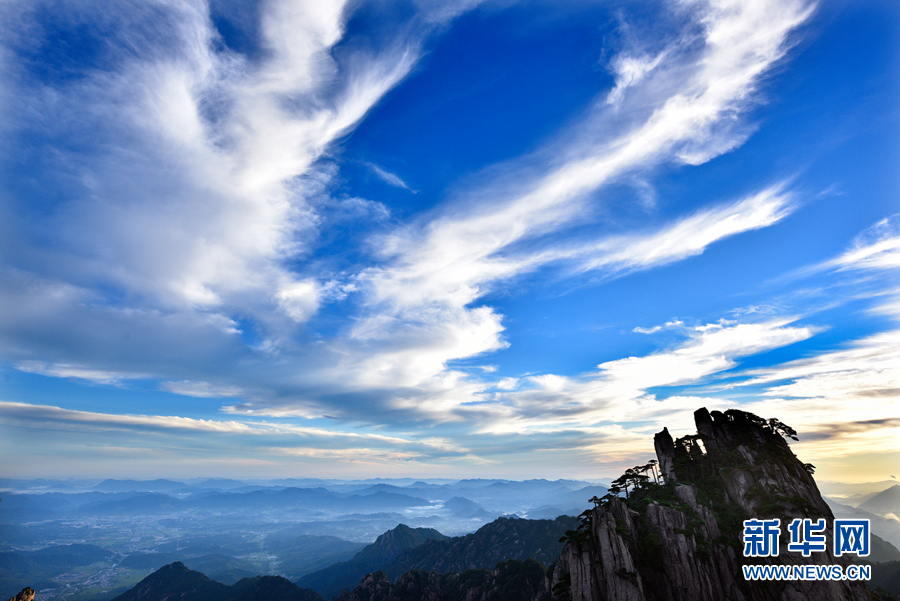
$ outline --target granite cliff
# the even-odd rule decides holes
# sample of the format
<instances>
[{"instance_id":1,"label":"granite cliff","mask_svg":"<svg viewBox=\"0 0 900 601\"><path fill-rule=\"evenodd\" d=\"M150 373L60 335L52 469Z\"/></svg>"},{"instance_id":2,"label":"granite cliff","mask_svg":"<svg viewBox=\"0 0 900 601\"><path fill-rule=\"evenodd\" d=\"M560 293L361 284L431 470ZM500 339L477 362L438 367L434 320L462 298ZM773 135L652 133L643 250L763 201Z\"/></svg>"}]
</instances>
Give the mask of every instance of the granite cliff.
<instances>
[{"instance_id":1,"label":"granite cliff","mask_svg":"<svg viewBox=\"0 0 900 601\"><path fill-rule=\"evenodd\" d=\"M777 557L744 558L741 534L744 519L781 519L781 541L789 540L787 526L793 518L827 519L827 549L831 549L832 514L812 478L813 466L799 462L784 439L797 434L776 419L766 420L739 410L722 412L699 409L694 415L698 434L673 440L666 428L654 438L662 480L660 484L634 480L629 498L611 497L597 501L597 506L584 516L582 529L569 534L570 541L554 567L552 582L559 597L576 601L724 601L827 601L871 599L871 593L863 583L843 581L746 581L741 571L742 564L783 564L850 565L849 557L834 558L830 552L813 553L808 557L787 551L784 541Z\"/></svg>"}]
</instances>

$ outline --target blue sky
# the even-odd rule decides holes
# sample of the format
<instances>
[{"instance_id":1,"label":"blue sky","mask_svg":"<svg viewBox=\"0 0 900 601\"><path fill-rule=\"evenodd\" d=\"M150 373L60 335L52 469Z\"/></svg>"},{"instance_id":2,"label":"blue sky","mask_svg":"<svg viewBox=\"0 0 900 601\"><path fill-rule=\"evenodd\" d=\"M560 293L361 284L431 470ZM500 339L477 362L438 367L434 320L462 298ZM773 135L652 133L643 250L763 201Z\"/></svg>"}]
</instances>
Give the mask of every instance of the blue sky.
<instances>
[{"instance_id":1,"label":"blue sky","mask_svg":"<svg viewBox=\"0 0 900 601\"><path fill-rule=\"evenodd\" d=\"M867 481L889 479L900 462L900 143L900 9L895 2L772 0L517 2L412 0L367 2L184 0L119 2L13 0L0 7L0 446L6 476L178 477L207 476L607 478L651 457L653 432L691 433L693 410L737 407L782 420L800 432L797 453L826 480Z\"/></svg>"}]
</instances>

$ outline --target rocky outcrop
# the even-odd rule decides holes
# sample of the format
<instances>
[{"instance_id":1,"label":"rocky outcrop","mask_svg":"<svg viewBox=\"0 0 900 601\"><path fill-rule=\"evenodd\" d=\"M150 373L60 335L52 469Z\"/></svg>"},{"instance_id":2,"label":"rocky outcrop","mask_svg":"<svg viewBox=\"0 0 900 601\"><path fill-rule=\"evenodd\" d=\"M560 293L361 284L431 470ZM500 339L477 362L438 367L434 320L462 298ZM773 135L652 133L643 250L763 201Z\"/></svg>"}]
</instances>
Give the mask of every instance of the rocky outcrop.
<instances>
[{"instance_id":1,"label":"rocky outcrop","mask_svg":"<svg viewBox=\"0 0 900 601\"><path fill-rule=\"evenodd\" d=\"M16 595L7 601L34 601L36 593L31 587L26 587Z\"/></svg>"},{"instance_id":2,"label":"rocky outcrop","mask_svg":"<svg viewBox=\"0 0 900 601\"><path fill-rule=\"evenodd\" d=\"M808 601L868 600L872 597L864 584L839 581L745 581L741 564L850 564L849 557L834 558L830 552L815 553L807 557L786 551L787 526L793 518L825 518L830 530L833 517L814 483L811 467L800 463L783 438L796 434L782 423L734 410L723 413L701 409L694 413L699 434L674 440L665 429L654 438L663 484L638 484L627 499L608 497L586 516L581 529L570 534L570 541L554 568L550 581L563 598L579 601ZM778 557L743 558L741 536L743 519L781 518L781 548ZM828 531L827 549L831 549L831 535Z\"/></svg>"}]
</instances>

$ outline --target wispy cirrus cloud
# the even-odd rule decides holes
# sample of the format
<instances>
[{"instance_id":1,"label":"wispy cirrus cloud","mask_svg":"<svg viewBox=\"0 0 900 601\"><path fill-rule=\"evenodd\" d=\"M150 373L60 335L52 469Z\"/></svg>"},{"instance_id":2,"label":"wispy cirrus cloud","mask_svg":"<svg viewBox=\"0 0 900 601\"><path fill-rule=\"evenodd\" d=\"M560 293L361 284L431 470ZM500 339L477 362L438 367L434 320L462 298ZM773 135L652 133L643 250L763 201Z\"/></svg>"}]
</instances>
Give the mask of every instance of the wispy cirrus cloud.
<instances>
[{"instance_id":1,"label":"wispy cirrus cloud","mask_svg":"<svg viewBox=\"0 0 900 601\"><path fill-rule=\"evenodd\" d=\"M178 310L249 311L272 327L290 327L277 319L279 311L292 321L305 321L319 308L318 288L283 264L308 248L318 219L296 178L311 173L328 145L355 125L380 98L409 72L417 57L420 37L402 38L382 53L357 52L340 65L329 51L343 36L347 8L344 2L298 2L279 0L263 5L258 40L265 53L257 60L216 47L218 36L204 2L161 3L147 9L159 13L142 22L125 6L104 14L103 22L114 23L137 51L119 39L108 45L101 69L86 69L75 81L36 81L23 76L16 83L31 106L18 106L6 116L27 134L81 144L76 153L58 144L59 162L44 167L63 171L71 186L54 212L59 222L57 258L71 273L53 275L84 286L116 286L144 306ZM64 15L88 22L104 10L99 4L83 2L61 6ZM43 271L35 256L19 252L20 266ZM25 117L24 112L44 115L40 122Z\"/></svg>"},{"instance_id":2,"label":"wispy cirrus cloud","mask_svg":"<svg viewBox=\"0 0 900 601\"><path fill-rule=\"evenodd\" d=\"M228 421L197 419L175 416L133 415L110 414L64 409L59 407L0 401L0 412L4 420L27 424L33 427L37 424L55 424L62 427L90 428L96 430L141 428L191 430L227 433L248 432L252 429L245 424L234 421Z\"/></svg>"},{"instance_id":3,"label":"wispy cirrus cloud","mask_svg":"<svg viewBox=\"0 0 900 601\"><path fill-rule=\"evenodd\" d=\"M853 242L850 249L837 258L822 265L825 268L831 268L861 270L891 270L900 269L900 214L896 214L879 221L862 232Z\"/></svg>"},{"instance_id":4,"label":"wispy cirrus cloud","mask_svg":"<svg viewBox=\"0 0 900 601\"><path fill-rule=\"evenodd\" d=\"M813 7L806 2L779 3L764 9L739 3L693 3L703 45L696 51L695 28L678 39L641 78L634 78L615 109L603 104L572 132L593 132L602 124L620 133L617 137L596 139L571 132L523 161L506 167L508 175L470 192L458 203L418 223L377 239L384 263L361 272L355 279L361 295L360 318L350 331L350 339L363 343L377 339L384 350L362 360L359 371L371 387L393 381L416 386L440 375L448 361L504 348L502 316L488 306L469 307L500 283L557 262L569 262L575 272L597 271L614 274L649 268L696 255L719 239L775 224L793 211L794 200L781 183L735 203L698 211L695 215L678 219L656 232L589 240L576 247L541 242L542 236L564 232L585 212L588 196L627 174L652 168L666 161L701 163L741 143L745 137L738 125L740 113L752 105L759 77L786 53L789 33L809 17ZM642 110L622 110L631 103Z\"/></svg>"},{"instance_id":5,"label":"wispy cirrus cloud","mask_svg":"<svg viewBox=\"0 0 900 601\"><path fill-rule=\"evenodd\" d=\"M372 163L367 163L367 165L378 178L392 186L407 190L413 193L417 193L417 191L411 189L407 183L396 174L388 171Z\"/></svg>"}]
</instances>

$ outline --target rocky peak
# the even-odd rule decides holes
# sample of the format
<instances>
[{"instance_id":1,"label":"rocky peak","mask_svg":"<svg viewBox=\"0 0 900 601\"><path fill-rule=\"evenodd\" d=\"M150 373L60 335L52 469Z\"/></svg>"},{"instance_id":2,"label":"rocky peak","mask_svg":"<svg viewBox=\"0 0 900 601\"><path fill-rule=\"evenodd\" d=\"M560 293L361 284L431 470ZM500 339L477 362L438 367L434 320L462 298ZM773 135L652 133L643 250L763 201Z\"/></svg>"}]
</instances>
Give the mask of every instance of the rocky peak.
<instances>
[{"instance_id":1,"label":"rocky peak","mask_svg":"<svg viewBox=\"0 0 900 601\"><path fill-rule=\"evenodd\" d=\"M438 531L430 528L411 528L404 524L400 524L396 527L380 535L372 545L363 550L360 554L378 558L382 561L387 562L393 559L403 551L410 548L416 547L431 539L444 540L446 537Z\"/></svg>"},{"instance_id":2,"label":"rocky peak","mask_svg":"<svg viewBox=\"0 0 900 601\"><path fill-rule=\"evenodd\" d=\"M10 601L34 601L36 593L31 587L26 587L16 595L8 600Z\"/></svg>"},{"instance_id":3,"label":"rocky peak","mask_svg":"<svg viewBox=\"0 0 900 601\"><path fill-rule=\"evenodd\" d=\"M704 407L694 413L698 433L673 440L666 428L653 438L663 482L633 478L630 494L625 498L609 495L583 516L581 528L569 534L569 542L553 570L551 582L559 598L581 601L807 601L863 600L871 598L864 584L844 581L798 581L748 582L742 577L741 564L849 564L849 557L835 558L829 552L805 556L782 549L778 557L744 558L742 552L742 520L754 518L781 518L782 541L789 540L786 527L793 517L834 520L812 477L813 466L798 461L784 438L796 438L796 432L775 418L767 420L743 411L708 412ZM827 549L833 543L828 532Z\"/></svg>"}]
</instances>

